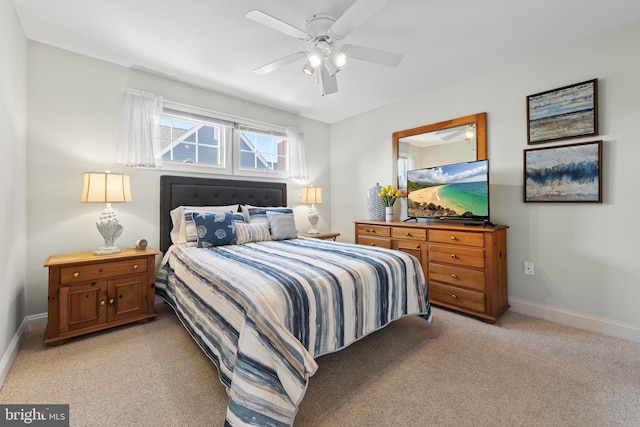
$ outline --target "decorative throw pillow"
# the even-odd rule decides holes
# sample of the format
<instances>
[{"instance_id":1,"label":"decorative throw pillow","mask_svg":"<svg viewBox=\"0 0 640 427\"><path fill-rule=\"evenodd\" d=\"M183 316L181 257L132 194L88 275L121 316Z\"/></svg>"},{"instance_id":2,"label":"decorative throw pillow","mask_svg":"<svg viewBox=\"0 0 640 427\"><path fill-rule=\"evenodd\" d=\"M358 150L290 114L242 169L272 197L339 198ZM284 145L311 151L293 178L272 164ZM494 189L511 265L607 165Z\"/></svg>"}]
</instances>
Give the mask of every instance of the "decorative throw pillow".
<instances>
[{"instance_id":1,"label":"decorative throw pillow","mask_svg":"<svg viewBox=\"0 0 640 427\"><path fill-rule=\"evenodd\" d=\"M293 210L288 207L266 207L246 206L246 213L248 214L248 222L257 222L268 223L266 212L276 212L288 214L293 214ZM245 215L245 220L247 217L247 215ZM243 207L243 213L245 210Z\"/></svg>"},{"instance_id":2,"label":"decorative throw pillow","mask_svg":"<svg viewBox=\"0 0 640 427\"><path fill-rule=\"evenodd\" d=\"M264 223L248 223L236 222L235 227L237 238L237 244L244 244L254 242L267 241L271 240L268 224Z\"/></svg>"},{"instance_id":3,"label":"decorative throw pillow","mask_svg":"<svg viewBox=\"0 0 640 427\"><path fill-rule=\"evenodd\" d=\"M233 216L230 212L217 213L213 212L194 212L191 214L195 225L197 236L197 247L202 248L206 248L224 245L235 244L237 240Z\"/></svg>"},{"instance_id":4,"label":"decorative throw pillow","mask_svg":"<svg viewBox=\"0 0 640 427\"><path fill-rule=\"evenodd\" d=\"M195 247L197 239L192 217L191 213L200 211L211 212L238 212L239 205L235 205L215 206L180 206L172 210L170 214L172 221L172 229L170 233L171 239L173 244L185 244L190 243ZM187 239L187 227L189 236Z\"/></svg>"},{"instance_id":5,"label":"decorative throw pillow","mask_svg":"<svg viewBox=\"0 0 640 427\"><path fill-rule=\"evenodd\" d=\"M268 210L266 214L270 230L272 240L280 240L297 238L297 232L293 213L284 213Z\"/></svg>"}]
</instances>

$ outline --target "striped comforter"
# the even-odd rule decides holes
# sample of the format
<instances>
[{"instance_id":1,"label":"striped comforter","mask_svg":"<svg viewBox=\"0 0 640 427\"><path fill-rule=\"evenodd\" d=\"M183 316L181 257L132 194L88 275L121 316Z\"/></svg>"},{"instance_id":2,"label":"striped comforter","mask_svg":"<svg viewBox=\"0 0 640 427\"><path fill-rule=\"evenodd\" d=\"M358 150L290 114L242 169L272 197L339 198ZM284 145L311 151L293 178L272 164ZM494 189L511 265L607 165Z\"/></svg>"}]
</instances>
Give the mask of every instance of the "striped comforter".
<instances>
[{"instance_id":1,"label":"striped comforter","mask_svg":"<svg viewBox=\"0 0 640 427\"><path fill-rule=\"evenodd\" d=\"M292 424L309 379L318 368L314 358L343 348L394 320L409 314L418 314L430 320L430 310L423 273L417 259L402 252L351 244L313 239L299 238L290 240L233 245L204 249L175 246L169 250L159 271L156 286L157 294L171 305L190 334L217 367L221 382L226 386L229 398L225 425L287 426Z\"/></svg>"}]
</instances>

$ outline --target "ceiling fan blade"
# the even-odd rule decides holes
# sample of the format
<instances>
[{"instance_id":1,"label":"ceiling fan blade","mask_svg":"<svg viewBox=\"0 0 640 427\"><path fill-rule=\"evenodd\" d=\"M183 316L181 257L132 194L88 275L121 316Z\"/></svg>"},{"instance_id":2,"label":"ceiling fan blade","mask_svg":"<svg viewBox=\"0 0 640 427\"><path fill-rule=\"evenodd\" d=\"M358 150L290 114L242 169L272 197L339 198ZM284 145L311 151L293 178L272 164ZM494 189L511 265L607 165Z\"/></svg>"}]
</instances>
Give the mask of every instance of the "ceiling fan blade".
<instances>
[{"instance_id":1,"label":"ceiling fan blade","mask_svg":"<svg viewBox=\"0 0 640 427\"><path fill-rule=\"evenodd\" d=\"M251 10L245 14L245 17L290 36L305 41L311 38L307 33L289 24L263 12L259 10Z\"/></svg>"},{"instance_id":2,"label":"ceiling fan blade","mask_svg":"<svg viewBox=\"0 0 640 427\"><path fill-rule=\"evenodd\" d=\"M402 54L354 45L344 44L343 49L348 58L352 58L387 66L395 67L404 59Z\"/></svg>"},{"instance_id":3,"label":"ceiling fan blade","mask_svg":"<svg viewBox=\"0 0 640 427\"><path fill-rule=\"evenodd\" d=\"M338 91L337 79L335 75L331 76L328 70L323 66L320 73L322 86L323 90L322 96L327 95L334 93Z\"/></svg>"},{"instance_id":4,"label":"ceiling fan blade","mask_svg":"<svg viewBox=\"0 0 640 427\"><path fill-rule=\"evenodd\" d=\"M300 51L293 54L284 57L254 70L254 74L255 73L259 75L264 75L269 73L283 66L296 61L297 60L306 56L309 53L304 51Z\"/></svg>"},{"instance_id":5,"label":"ceiling fan blade","mask_svg":"<svg viewBox=\"0 0 640 427\"><path fill-rule=\"evenodd\" d=\"M459 129L446 135L442 137L442 140L447 141L452 139L464 133L464 129Z\"/></svg>"},{"instance_id":6,"label":"ceiling fan blade","mask_svg":"<svg viewBox=\"0 0 640 427\"><path fill-rule=\"evenodd\" d=\"M342 39L357 27L369 19L382 9L386 4L386 0L357 0L342 16L341 15L329 29L329 33L337 39Z\"/></svg>"}]
</instances>

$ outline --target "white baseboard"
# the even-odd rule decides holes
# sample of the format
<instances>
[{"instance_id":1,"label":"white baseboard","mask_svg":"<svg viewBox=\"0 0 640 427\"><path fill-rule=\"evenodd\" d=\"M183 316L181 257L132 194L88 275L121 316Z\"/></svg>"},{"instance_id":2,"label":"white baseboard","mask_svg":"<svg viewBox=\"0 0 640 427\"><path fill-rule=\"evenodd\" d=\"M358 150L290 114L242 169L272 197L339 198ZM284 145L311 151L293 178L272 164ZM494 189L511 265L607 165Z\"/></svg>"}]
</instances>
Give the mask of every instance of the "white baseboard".
<instances>
[{"instance_id":1,"label":"white baseboard","mask_svg":"<svg viewBox=\"0 0 640 427\"><path fill-rule=\"evenodd\" d=\"M532 303L527 301L514 298L509 298L510 310L519 313L573 327L614 337L634 342L640 343L640 328L636 326L627 324L612 320L548 306L544 306Z\"/></svg>"},{"instance_id":2,"label":"white baseboard","mask_svg":"<svg viewBox=\"0 0 640 427\"><path fill-rule=\"evenodd\" d=\"M19 349L25 335L31 328L45 326L47 321L47 313L38 314L26 317L21 324L11 341L6 351L0 360L0 388L1 388L17 355Z\"/></svg>"}]
</instances>

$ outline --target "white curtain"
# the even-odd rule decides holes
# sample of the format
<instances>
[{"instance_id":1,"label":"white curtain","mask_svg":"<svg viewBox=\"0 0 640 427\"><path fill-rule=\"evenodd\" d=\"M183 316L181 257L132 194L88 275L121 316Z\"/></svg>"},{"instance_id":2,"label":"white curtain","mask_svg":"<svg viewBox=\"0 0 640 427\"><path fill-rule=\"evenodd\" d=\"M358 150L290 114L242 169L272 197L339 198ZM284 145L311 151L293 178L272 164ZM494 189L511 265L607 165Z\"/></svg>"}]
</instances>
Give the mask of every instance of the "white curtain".
<instances>
[{"instance_id":1,"label":"white curtain","mask_svg":"<svg viewBox=\"0 0 640 427\"><path fill-rule=\"evenodd\" d=\"M287 128L287 139L289 146L289 157L290 161L289 174L290 178L304 180L309 178L306 159L306 149L303 132L299 129Z\"/></svg>"},{"instance_id":2,"label":"white curtain","mask_svg":"<svg viewBox=\"0 0 640 427\"><path fill-rule=\"evenodd\" d=\"M118 141L116 162L130 167L162 167L162 156L159 135L159 123L163 105L163 98L152 94L132 89L128 89L125 97L121 119L120 137Z\"/></svg>"}]
</instances>

